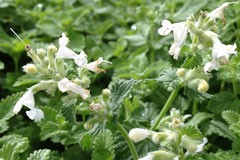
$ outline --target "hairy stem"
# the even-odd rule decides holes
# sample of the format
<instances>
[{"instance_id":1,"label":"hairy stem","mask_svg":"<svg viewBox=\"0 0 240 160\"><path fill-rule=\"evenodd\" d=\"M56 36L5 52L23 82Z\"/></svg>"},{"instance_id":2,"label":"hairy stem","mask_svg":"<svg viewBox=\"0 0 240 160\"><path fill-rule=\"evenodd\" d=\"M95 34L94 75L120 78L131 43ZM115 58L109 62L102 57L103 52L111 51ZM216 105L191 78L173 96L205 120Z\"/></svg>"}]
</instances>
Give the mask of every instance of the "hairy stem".
<instances>
[{"instance_id":1,"label":"hairy stem","mask_svg":"<svg viewBox=\"0 0 240 160\"><path fill-rule=\"evenodd\" d=\"M127 132L123 126L118 122L116 122L116 127L120 132L127 142L129 148L132 154L134 160L138 160L138 155L135 147L132 141L129 137Z\"/></svg>"},{"instance_id":2,"label":"hairy stem","mask_svg":"<svg viewBox=\"0 0 240 160\"><path fill-rule=\"evenodd\" d=\"M170 108L173 101L177 95L181 87L181 85L177 85L179 86L173 90L164 106L157 118L157 119L154 123L150 129L153 130L155 130L158 126L161 120L166 113Z\"/></svg>"},{"instance_id":3,"label":"hairy stem","mask_svg":"<svg viewBox=\"0 0 240 160\"><path fill-rule=\"evenodd\" d=\"M194 99L193 102L193 109L192 113L194 116L197 112L198 108L198 104L197 100Z\"/></svg>"}]
</instances>

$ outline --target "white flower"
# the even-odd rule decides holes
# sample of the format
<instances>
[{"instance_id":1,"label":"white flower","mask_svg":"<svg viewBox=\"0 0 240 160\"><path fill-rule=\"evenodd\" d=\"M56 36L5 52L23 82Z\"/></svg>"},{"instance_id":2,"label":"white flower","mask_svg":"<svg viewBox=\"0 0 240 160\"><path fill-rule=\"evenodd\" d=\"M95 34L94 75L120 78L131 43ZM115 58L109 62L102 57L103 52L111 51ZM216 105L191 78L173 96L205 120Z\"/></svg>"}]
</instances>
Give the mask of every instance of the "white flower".
<instances>
[{"instance_id":1,"label":"white flower","mask_svg":"<svg viewBox=\"0 0 240 160\"><path fill-rule=\"evenodd\" d=\"M36 65L32 64L27 64L23 66L23 71L30 74L34 74L37 73L37 69Z\"/></svg>"},{"instance_id":2,"label":"white flower","mask_svg":"<svg viewBox=\"0 0 240 160\"><path fill-rule=\"evenodd\" d=\"M77 54L67 47L68 42L69 44L69 40L66 36L65 33L62 33L62 36L59 40L59 49L57 53L57 57L59 58L74 59L77 55Z\"/></svg>"},{"instance_id":3,"label":"white flower","mask_svg":"<svg viewBox=\"0 0 240 160\"><path fill-rule=\"evenodd\" d=\"M201 144L197 145L197 148L195 152L198 153L198 152L202 152L204 148L205 144L207 144L208 140L205 136L203 139L203 142Z\"/></svg>"},{"instance_id":4,"label":"white flower","mask_svg":"<svg viewBox=\"0 0 240 160\"><path fill-rule=\"evenodd\" d=\"M166 35L173 31L174 37L174 42L171 46L169 50L169 54L172 55L173 55L174 59L178 59L182 46L183 46L186 39L188 30L186 26L185 27L185 22L182 22L171 24L171 22L167 20L163 20L162 23L162 27L158 29L158 33L161 35Z\"/></svg>"},{"instance_id":5,"label":"white flower","mask_svg":"<svg viewBox=\"0 0 240 160\"><path fill-rule=\"evenodd\" d=\"M102 57L101 57L97 60L93 62L89 63L88 64L87 56L84 51L81 51L80 54L77 54L73 51L67 47L69 40L64 33L62 33L62 37L59 40L59 49L57 53L57 56L58 58L73 59L75 63L76 64L80 67L82 67L86 68L91 71L96 72L104 72L106 71L97 67L103 62L111 63L112 62L104 61Z\"/></svg>"},{"instance_id":6,"label":"white flower","mask_svg":"<svg viewBox=\"0 0 240 160\"><path fill-rule=\"evenodd\" d=\"M29 90L25 92L25 93L18 101L15 105L13 111L15 114L18 114L20 111L23 105L31 109L35 107L35 103L34 98L32 91L33 90Z\"/></svg>"},{"instance_id":7,"label":"white flower","mask_svg":"<svg viewBox=\"0 0 240 160\"><path fill-rule=\"evenodd\" d=\"M32 120L40 121L43 117L44 119L44 114L42 110L35 108L30 109L32 110L26 111L27 116Z\"/></svg>"},{"instance_id":8,"label":"white flower","mask_svg":"<svg viewBox=\"0 0 240 160\"><path fill-rule=\"evenodd\" d=\"M230 4L239 3L237 2L226 2L224 3L220 6L209 13L208 16L209 17L212 19L216 19L219 18L220 19L225 23L224 11Z\"/></svg>"},{"instance_id":9,"label":"white flower","mask_svg":"<svg viewBox=\"0 0 240 160\"><path fill-rule=\"evenodd\" d=\"M135 128L133 129L131 129L129 133L129 138L132 140L136 143L145 139L151 134L150 131L146 130L148 129Z\"/></svg>"},{"instance_id":10,"label":"white flower","mask_svg":"<svg viewBox=\"0 0 240 160\"><path fill-rule=\"evenodd\" d=\"M218 70L220 67L220 62L219 64L218 60L226 62L228 61L231 54L235 54L237 53L236 48L237 48L236 44L232 45L226 45L224 44L220 41L215 33L211 31L206 31L206 34L211 37L211 38L213 42L212 56L212 60L211 61L206 63L204 67L204 71L207 72L211 72L213 70Z\"/></svg>"},{"instance_id":11,"label":"white flower","mask_svg":"<svg viewBox=\"0 0 240 160\"><path fill-rule=\"evenodd\" d=\"M44 118L44 114L42 110L35 108L35 103L33 93L31 89L29 89L18 101L15 105L13 111L16 114L18 114L20 111L23 105L29 108L31 110L27 111L26 112L27 116L32 120L36 120L37 121L42 120L40 119Z\"/></svg>"},{"instance_id":12,"label":"white flower","mask_svg":"<svg viewBox=\"0 0 240 160\"><path fill-rule=\"evenodd\" d=\"M153 160L153 159L155 156L151 154L148 155L144 157L139 159L140 160Z\"/></svg>"},{"instance_id":13,"label":"white flower","mask_svg":"<svg viewBox=\"0 0 240 160\"><path fill-rule=\"evenodd\" d=\"M89 90L87 90L76 84L70 81L66 78L62 79L62 80L58 82L58 87L61 92L68 92L68 91L72 92L76 94L79 94L85 101L90 95L90 94Z\"/></svg>"}]
</instances>

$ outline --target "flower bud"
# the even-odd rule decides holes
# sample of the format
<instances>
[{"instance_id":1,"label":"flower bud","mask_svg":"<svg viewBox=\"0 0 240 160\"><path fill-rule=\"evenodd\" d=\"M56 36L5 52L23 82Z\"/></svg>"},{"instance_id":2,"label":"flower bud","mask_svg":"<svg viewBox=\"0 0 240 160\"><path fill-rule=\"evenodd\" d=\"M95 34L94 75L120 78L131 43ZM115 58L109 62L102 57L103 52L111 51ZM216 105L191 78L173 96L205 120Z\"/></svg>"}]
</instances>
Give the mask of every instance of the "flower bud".
<instances>
[{"instance_id":1,"label":"flower bud","mask_svg":"<svg viewBox=\"0 0 240 160\"><path fill-rule=\"evenodd\" d=\"M209 87L209 85L206 80L202 79L200 80L199 81L198 88L198 92L202 93L206 93L208 91Z\"/></svg>"},{"instance_id":2,"label":"flower bud","mask_svg":"<svg viewBox=\"0 0 240 160\"><path fill-rule=\"evenodd\" d=\"M63 59L56 58L55 61L55 67L57 71L60 75L65 76L66 75L64 66L64 62Z\"/></svg>"},{"instance_id":3,"label":"flower bud","mask_svg":"<svg viewBox=\"0 0 240 160\"><path fill-rule=\"evenodd\" d=\"M168 151L160 150L158 151L150 152L149 155L154 155L154 159L161 160L177 160L178 159L178 155L175 154L175 153Z\"/></svg>"},{"instance_id":4,"label":"flower bud","mask_svg":"<svg viewBox=\"0 0 240 160\"><path fill-rule=\"evenodd\" d=\"M55 55L57 51L57 50L56 46L52 45L51 44L48 48L47 57L48 55L49 66L50 68L54 68L55 64L54 59L55 59Z\"/></svg>"},{"instance_id":5,"label":"flower bud","mask_svg":"<svg viewBox=\"0 0 240 160\"><path fill-rule=\"evenodd\" d=\"M82 79L82 85L85 87L83 88L88 88L90 85L91 81L88 76L84 76Z\"/></svg>"},{"instance_id":6,"label":"flower bud","mask_svg":"<svg viewBox=\"0 0 240 160\"><path fill-rule=\"evenodd\" d=\"M33 74L37 73L37 69L35 65L33 64L28 64L24 66L23 65L23 69L26 73Z\"/></svg>"},{"instance_id":7,"label":"flower bud","mask_svg":"<svg viewBox=\"0 0 240 160\"><path fill-rule=\"evenodd\" d=\"M40 58L44 58L46 55L46 51L42 48L36 50L37 54Z\"/></svg>"},{"instance_id":8,"label":"flower bud","mask_svg":"<svg viewBox=\"0 0 240 160\"><path fill-rule=\"evenodd\" d=\"M94 112L99 112L103 109L105 108L99 103L94 103L93 101L90 105L90 110L92 110Z\"/></svg>"},{"instance_id":9,"label":"flower bud","mask_svg":"<svg viewBox=\"0 0 240 160\"><path fill-rule=\"evenodd\" d=\"M186 73L186 69L183 68L179 68L176 73L178 77L184 77Z\"/></svg>"},{"instance_id":10,"label":"flower bud","mask_svg":"<svg viewBox=\"0 0 240 160\"><path fill-rule=\"evenodd\" d=\"M183 135L181 140L181 144L186 150L187 148L187 153L186 153L187 155L193 153L197 153L203 151L205 145L208 141L207 138L204 137L202 143L200 142L202 141L199 141L192 139L189 137L185 135Z\"/></svg>"},{"instance_id":11,"label":"flower bud","mask_svg":"<svg viewBox=\"0 0 240 160\"><path fill-rule=\"evenodd\" d=\"M111 91L107 88L102 90L102 95L105 97L109 97L111 95Z\"/></svg>"},{"instance_id":12,"label":"flower bud","mask_svg":"<svg viewBox=\"0 0 240 160\"><path fill-rule=\"evenodd\" d=\"M93 124L88 122L84 123L84 128L87 130L89 130L93 128Z\"/></svg>"},{"instance_id":13,"label":"flower bud","mask_svg":"<svg viewBox=\"0 0 240 160\"><path fill-rule=\"evenodd\" d=\"M153 142L157 144L158 143L159 143L164 140L168 137L168 134L163 132L153 132L152 134L152 138L151 139Z\"/></svg>"},{"instance_id":14,"label":"flower bud","mask_svg":"<svg viewBox=\"0 0 240 160\"><path fill-rule=\"evenodd\" d=\"M135 142L136 143L141 141L145 139L149 136L150 136L150 131L146 130L148 129L135 128L133 129L131 129L129 133L129 138Z\"/></svg>"}]
</instances>

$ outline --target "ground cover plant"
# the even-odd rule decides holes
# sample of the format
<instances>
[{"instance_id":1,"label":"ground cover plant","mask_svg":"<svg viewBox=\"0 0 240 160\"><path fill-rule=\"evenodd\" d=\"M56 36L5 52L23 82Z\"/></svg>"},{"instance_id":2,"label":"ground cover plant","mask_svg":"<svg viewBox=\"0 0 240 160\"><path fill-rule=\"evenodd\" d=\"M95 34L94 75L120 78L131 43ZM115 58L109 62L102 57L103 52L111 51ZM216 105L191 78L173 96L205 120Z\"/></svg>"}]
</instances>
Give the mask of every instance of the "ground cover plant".
<instances>
[{"instance_id":1,"label":"ground cover plant","mask_svg":"<svg viewBox=\"0 0 240 160\"><path fill-rule=\"evenodd\" d=\"M50 0L46 1L2 0L0 4L0 154L0 160L98 160L240 160L240 102L239 98L240 78L240 58L239 53L240 39L240 1L206 0L171 0L167 1L143 0L80 0L58 1Z\"/></svg>"}]
</instances>

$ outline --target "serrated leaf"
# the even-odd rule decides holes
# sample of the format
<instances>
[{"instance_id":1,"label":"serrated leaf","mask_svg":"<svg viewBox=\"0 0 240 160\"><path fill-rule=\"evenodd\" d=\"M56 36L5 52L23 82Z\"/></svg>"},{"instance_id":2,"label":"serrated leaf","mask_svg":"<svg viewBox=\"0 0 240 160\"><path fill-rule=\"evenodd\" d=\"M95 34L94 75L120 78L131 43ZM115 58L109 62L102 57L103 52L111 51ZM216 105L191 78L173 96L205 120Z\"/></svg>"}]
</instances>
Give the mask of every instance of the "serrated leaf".
<instances>
[{"instance_id":1,"label":"serrated leaf","mask_svg":"<svg viewBox=\"0 0 240 160\"><path fill-rule=\"evenodd\" d=\"M160 73L160 75L156 80L163 83L164 87L169 91L171 91L175 88L177 87L179 79L178 78L176 73L176 69L174 68L169 68L171 69L167 69Z\"/></svg>"},{"instance_id":2,"label":"serrated leaf","mask_svg":"<svg viewBox=\"0 0 240 160\"><path fill-rule=\"evenodd\" d=\"M63 104L60 110L61 110L61 114L65 117L65 119L71 123L77 122L76 121L76 107L77 99L74 99L69 102L65 104Z\"/></svg>"},{"instance_id":3,"label":"serrated leaf","mask_svg":"<svg viewBox=\"0 0 240 160\"><path fill-rule=\"evenodd\" d=\"M198 139L202 140L203 136L200 130L195 126L187 126L183 128L181 132L182 135L186 135L191 138L194 139Z\"/></svg>"},{"instance_id":4,"label":"serrated leaf","mask_svg":"<svg viewBox=\"0 0 240 160\"><path fill-rule=\"evenodd\" d=\"M238 122L233 124L228 128L231 130L236 134L239 136L240 136L240 121L238 121Z\"/></svg>"},{"instance_id":5,"label":"serrated leaf","mask_svg":"<svg viewBox=\"0 0 240 160\"><path fill-rule=\"evenodd\" d=\"M115 156L114 151L114 145L113 138L112 134L110 130L105 130L105 131L98 135L95 139L93 143L93 147L92 160L110 160L114 159Z\"/></svg>"},{"instance_id":6,"label":"serrated leaf","mask_svg":"<svg viewBox=\"0 0 240 160\"><path fill-rule=\"evenodd\" d=\"M226 120L229 125L234 124L232 123L237 123L240 119L240 115L237 113L229 110L227 111L222 112L222 116L224 119L225 120Z\"/></svg>"},{"instance_id":7,"label":"serrated leaf","mask_svg":"<svg viewBox=\"0 0 240 160\"><path fill-rule=\"evenodd\" d=\"M0 129L0 133L1 133L7 130L8 128L8 126L7 121L14 116L13 109L13 108L15 104L22 95L24 93L18 93L7 97L7 98L1 100L0 105L0 122L1 126Z\"/></svg>"},{"instance_id":8,"label":"serrated leaf","mask_svg":"<svg viewBox=\"0 0 240 160\"><path fill-rule=\"evenodd\" d=\"M111 87L111 106L112 104L111 108L112 112L116 112L118 111L120 107L122 102L124 99L130 92L133 85L134 84L138 81L132 79L130 80L120 80L114 83Z\"/></svg>"},{"instance_id":9,"label":"serrated leaf","mask_svg":"<svg viewBox=\"0 0 240 160\"><path fill-rule=\"evenodd\" d=\"M188 68L192 69L198 67L200 64L201 66L202 60L201 56L197 54L198 55L188 55L184 62L184 63L180 66L184 68Z\"/></svg>"},{"instance_id":10,"label":"serrated leaf","mask_svg":"<svg viewBox=\"0 0 240 160\"><path fill-rule=\"evenodd\" d=\"M20 135L9 135L1 138L0 141L1 143L5 141L5 142L0 150L0 159L9 160L19 160L19 154L25 152L23 151L27 150L29 146L29 142L27 138Z\"/></svg>"},{"instance_id":11,"label":"serrated leaf","mask_svg":"<svg viewBox=\"0 0 240 160\"><path fill-rule=\"evenodd\" d=\"M47 149L41 149L36 151L35 151L31 154L30 155L27 160L50 160L50 156L51 150Z\"/></svg>"},{"instance_id":12,"label":"serrated leaf","mask_svg":"<svg viewBox=\"0 0 240 160\"><path fill-rule=\"evenodd\" d=\"M208 123L208 125L205 132L206 132L205 134L207 135L218 134L218 135L229 139L232 140L235 138L234 136L227 126L227 125L220 121L212 120Z\"/></svg>"},{"instance_id":13,"label":"serrated leaf","mask_svg":"<svg viewBox=\"0 0 240 160\"><path fill-rule=\"evenodd\" d=\"M194 116L188 123L187 121L187 125L197 126L198 125L202 122L212 117L212 115L208 113L200 112L202 113L198 113L195 115Z\"/></svg>"},{"instance_id":14,"label":"serrated leaf","mask_svg":"<svg viewBox=\"0 0 240 160\"><path fill-rule=\"evenodd\" d=\"M214 113L220 113L225 110L230 110L239 111L240 109L240 100L236 99L232 93L228 92L221 92L221 93L214 95L214 96L209 102L207 107L208 109L209 110Z\"/></svg>"}]
</instances>

